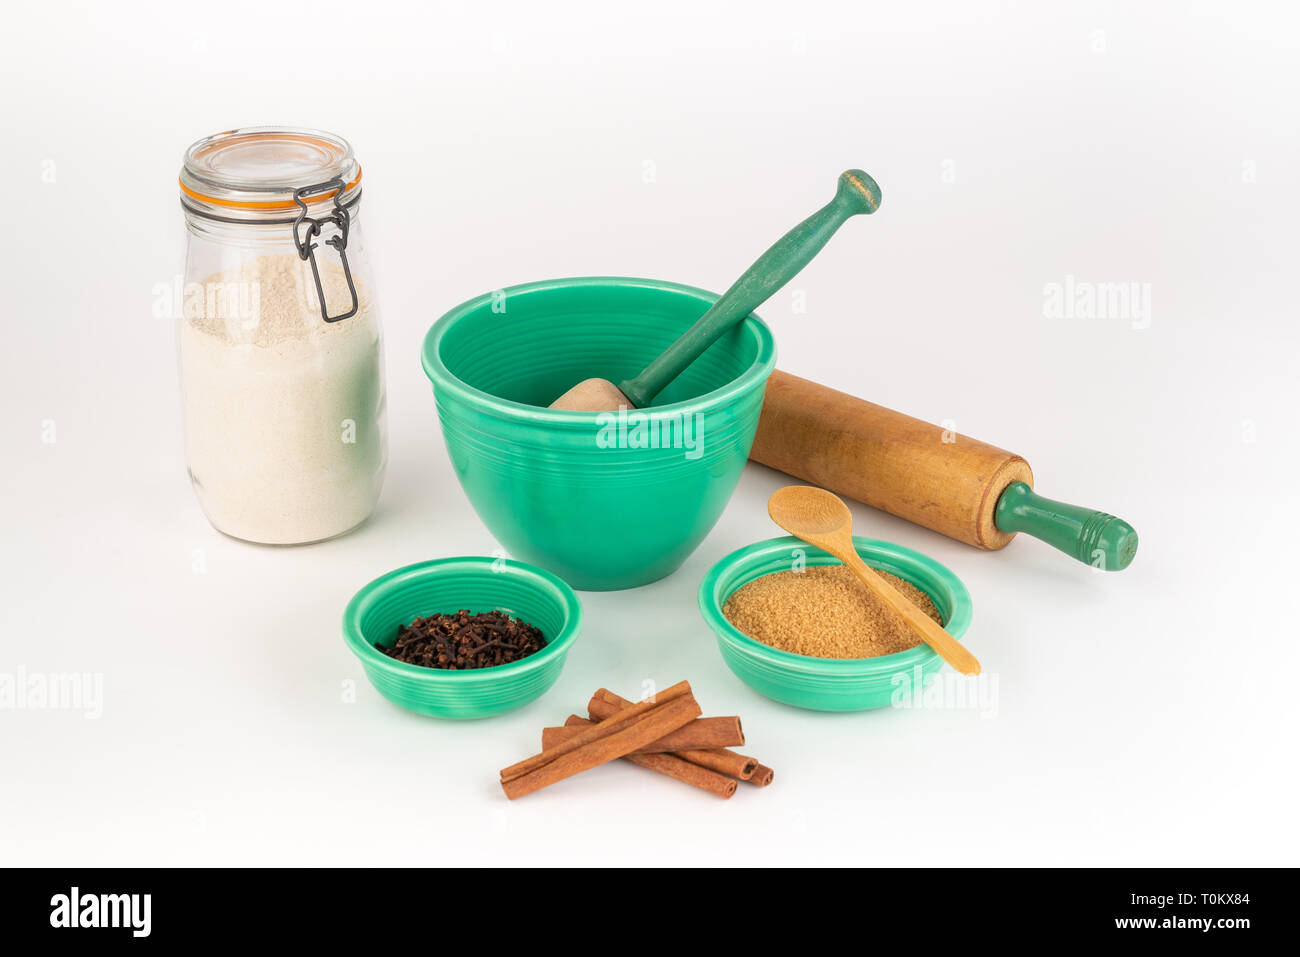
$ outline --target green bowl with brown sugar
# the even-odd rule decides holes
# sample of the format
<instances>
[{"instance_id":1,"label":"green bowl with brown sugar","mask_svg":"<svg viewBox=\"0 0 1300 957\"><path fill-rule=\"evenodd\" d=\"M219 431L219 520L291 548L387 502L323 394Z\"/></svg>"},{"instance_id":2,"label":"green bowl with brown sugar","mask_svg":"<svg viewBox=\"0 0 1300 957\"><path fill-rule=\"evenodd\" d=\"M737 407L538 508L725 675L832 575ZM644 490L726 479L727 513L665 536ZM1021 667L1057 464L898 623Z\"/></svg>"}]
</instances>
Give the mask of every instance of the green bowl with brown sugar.
<instances>
[{"instance_id":1,"label":"green bowl with brown sugar","mask_svg":"<svg viewBox=\"0 0 1300 957\"><path fill-rule=\"evenodd\" d=\"M744 682L767 697L793 706L820 711L858 711L886 707L924 690L924 683L944 665L942 659L925 644L898 653L867 658L827 658L796 654L763 644L733 626L722 611L733 592L762 576L802 566L815 567L840 564L836 558L792 536L764 540L736 551L716 563L701 582L697 599L703 617L716 634L720 653L728 667ZM960 641L969 626L973 608L968 590L957 576L936 560L900 545L855 535L853 542L858 553L870 567L898 576L920 589L932 600L948 633Z\"/></svg>"}]
</instances>

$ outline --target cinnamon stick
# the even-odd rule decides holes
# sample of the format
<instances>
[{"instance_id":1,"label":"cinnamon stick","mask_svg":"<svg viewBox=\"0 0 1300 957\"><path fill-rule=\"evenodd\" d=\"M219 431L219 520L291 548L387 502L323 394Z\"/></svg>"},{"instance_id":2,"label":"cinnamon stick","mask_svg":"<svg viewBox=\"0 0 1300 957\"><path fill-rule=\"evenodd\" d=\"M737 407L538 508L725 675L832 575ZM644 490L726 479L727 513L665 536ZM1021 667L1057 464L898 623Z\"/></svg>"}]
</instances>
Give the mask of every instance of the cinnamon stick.
<instances>
[{"instance_id":1,"label":"cinnamon stick","mask_svg":"<svg viewBox=\"0 0 1300 957\"><path fill-rule=\"evenodd\" d=\"M658 753L716 749L744 745L744 737L739 718L734 716L721 717L702 717L650 744L638 749L636 753ZM546 740L556 743L571 737L572 733L558 734L578 725L568 721L565 726L546 728L543 733L543 748L547 747Z\"/></svg>"},{"instance_id":2,"label":"cinnamon stick","mask_svg":"<svg viewBox=\"0 0 1300 957\"><path fill-rule=\"evenodd\" d=\"M729 799L737 790L738 784L736 780L668 753L648 753L635 752L622 756L624 760L712 793L724 799ZM594 724L594 722L576 715L570 715L565 726L545 728L543 734L543 748L547 747L549 742L555 743L578 733L582 727Z\"/></svg>"},{"instance_id":3,"label":"cinnamon stick","mask_svg":"<svg viewBox=\"0 0 1300 957\"><path fill-rule=\"evenodd\" d=\"M742 780L750 780L760 765L758 760L724 748L677 750L677 756L708 769ZM607 689L602 688L595 693L588 704L588 712L592 718L602 723L627 706L629 702Z\"/></svg>"},{"instance_id":4,"label":"cinnamon stick","mask_svg":"<svg viewBox=\"0 0 1300 957\"><path fill-rule=\"evenodd\" d=\"M674 752L680 757L704 767L741 780L749 780L759 766L757 759L735 752L729 749L713 749L711 750L693 750Z\"/></svg>"},{"instance_id":5,"label":"cinnamon stick","mask_svg":"<svg viewBox=\"0 0 1300 957\"><path fill-rule=\"evenodd\" d=\"M515 799L555 783L580 772L626 755L699 717L702 712L689 691L689 685L684 682L674 688L671 698L661 693L659 702L642 702L620 710L605 721L580 731L572 737L524 761L501 771L501 784L508 798Z\"/></svg>"},{"instance_id":6,"label":"cinnamon stick","mask_svg":"<svg viewBox=\"0 0 1300 957\"><path fill-rule=\"evenodd\" d=\"M503 782L516 778L550 763L562 755L609 736L617 729L637 719L645 713L678 697L691 694L689 683L683 680L654 696L637 703L625 702L616 714L611 714L604 726L591 728L552 749L541 753L503 769L499 774Z\"/></svg>"},{"instance_id":7,"label":"cinnamon stick","mask_svg":"<svg viewBox=\"0 0 1300 957\"><path fill-rule=\"evenodd\" d=\"M774 771L769 767L759 764L749 779L750 783L760 787L766 787L772 783L774 776Z\"/></svg>"},{"instance_id":8,"label":"cinnamon stick","mask_svg":"<svg viewBox=\"0 0 1300 957\"><path fill-rule=\"evenodd\" d=\"M760 765L757 760L726 749L685 749L672 752L676 756L707 770L741 780L749 780ZM553 746L574 735L574 728L597 723L572 714L563 727L547 727L543 731L543 748ZM661 750L659 741L632 754L636 755L648 753L669 753Z\"/></svg>"}]
</instances>

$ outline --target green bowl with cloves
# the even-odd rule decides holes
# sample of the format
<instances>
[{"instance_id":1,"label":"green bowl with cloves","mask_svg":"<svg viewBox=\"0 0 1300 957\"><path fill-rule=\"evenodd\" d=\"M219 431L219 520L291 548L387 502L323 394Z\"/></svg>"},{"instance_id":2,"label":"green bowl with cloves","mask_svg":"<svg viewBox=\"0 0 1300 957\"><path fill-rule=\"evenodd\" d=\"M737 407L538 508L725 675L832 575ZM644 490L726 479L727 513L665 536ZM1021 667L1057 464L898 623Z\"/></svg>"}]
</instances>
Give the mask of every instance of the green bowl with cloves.
<instances>
[{"instance_id":1,"label":"green bowl with cloves","mask_svg":"<svg viewBox=\"0 0 1300 957\"><path fill-rule=\"evenodd\" d=\"M359 590L346 607L342 620L345 644L358 658L369 681L382 696L406 709L428 716L452 719L473 719L495 716L518 708L540 697L556 682L582 626L583 610L574 590L552 573L521 562L491 557L456 557L428 561L400 568L374 579ZM463 610L473 614L501 612L541 631L544 647L518 660L495 666L452 670L409 663L392 657L378 646L391 649L403 628L420 618L438 614L453 615Z\"/></svg>"}]
</instances>

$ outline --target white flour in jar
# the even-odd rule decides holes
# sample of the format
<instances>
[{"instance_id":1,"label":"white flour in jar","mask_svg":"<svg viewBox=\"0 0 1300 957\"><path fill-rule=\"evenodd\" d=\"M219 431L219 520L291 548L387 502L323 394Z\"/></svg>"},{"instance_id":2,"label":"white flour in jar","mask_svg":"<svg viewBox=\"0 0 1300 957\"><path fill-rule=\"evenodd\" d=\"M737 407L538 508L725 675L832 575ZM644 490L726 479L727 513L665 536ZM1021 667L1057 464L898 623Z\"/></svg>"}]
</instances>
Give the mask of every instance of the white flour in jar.
<instances>
[{"instance_id":1,"label":"white flour in jar","mask_svg":"<svg viewBox=\"0 0 1300 957\"><path fill-rule=\"evenodd\" d=\"M205 514L217 529L236 538L267 544L295 544L323 540L340 534L363 522L377 502L385 466L384 399L380 329L368 291L358 280L359 311L351 318L327 324L321 317L310 265L292 253L259 257L205 279L202 303L187 302L180 328L180 359L189 473ZM320 259L321 276L331 313L345 311L351 301L341 265Z\"/></svg>"}]
</instances>

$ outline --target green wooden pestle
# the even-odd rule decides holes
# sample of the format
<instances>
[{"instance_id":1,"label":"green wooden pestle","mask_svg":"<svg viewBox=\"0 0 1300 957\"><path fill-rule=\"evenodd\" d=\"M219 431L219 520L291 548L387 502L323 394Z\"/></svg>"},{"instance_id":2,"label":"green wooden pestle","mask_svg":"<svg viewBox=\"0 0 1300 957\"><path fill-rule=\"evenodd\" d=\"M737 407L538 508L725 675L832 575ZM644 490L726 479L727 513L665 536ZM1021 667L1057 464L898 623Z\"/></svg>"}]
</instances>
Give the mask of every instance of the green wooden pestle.
<instances>
[{"instance_id":1,"label":"green wooden pestle","mask_svg":"<svg viewBox=\"0 0 1300 957\"><path fill-rule=\"evenodd\" d=\"M604 379L585 379L550 405L552 409L578 411L610 411L623 407L643 408L729 328L742 321L799 273L826 244L842 224L854 215L875 213L881 203L881 191L873 179L863 171L852 168L839 176L835 198L772 245L715 303L696 323L637 375L616 385Z\"/></svg>"}]
</instances>

